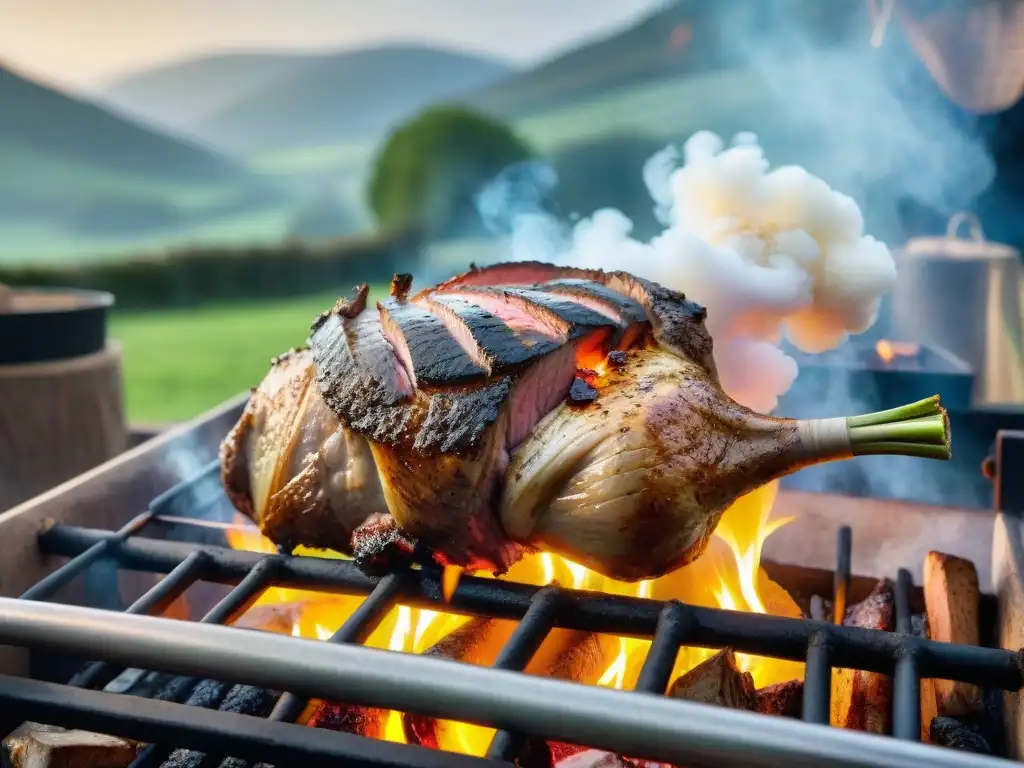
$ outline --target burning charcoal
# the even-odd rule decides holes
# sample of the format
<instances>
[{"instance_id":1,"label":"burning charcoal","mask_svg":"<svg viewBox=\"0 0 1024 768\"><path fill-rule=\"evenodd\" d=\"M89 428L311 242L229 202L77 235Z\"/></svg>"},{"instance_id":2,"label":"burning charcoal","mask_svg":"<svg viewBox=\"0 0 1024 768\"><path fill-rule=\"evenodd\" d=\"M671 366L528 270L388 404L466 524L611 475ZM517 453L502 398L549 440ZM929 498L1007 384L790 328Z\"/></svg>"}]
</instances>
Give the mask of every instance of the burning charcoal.
<instances>
[{"instance_id":1,"label":"burning charcoal","mask_svg":"<svg viewBox=\"0 0 1024 768\"><path fill-rule=\"evenodd\" d=\"M194 688L185 703L189 706L194 706L207 709L211 709L219 706L224 699L230 687L229 684L211 680L203 680Z\"/></svg>"},{"instance_id":2,"label":"burning charcoal","mask_svg":"<svg viewBox=\"0 0 1024 768\"><path fill-rule=\"evenodd\" d=\"M677 698L738 709L749 710L755 709L756 699L753 679L750 673L740 671L737 666L734 652L731 648L726 648L682 675L670 687L668 695Z\"/></svg>"},{"instance_id":3,"label":"burning charcoal","mask_svg":"<svg viewBox=\"0 0 1024 768\"><path fill-rule=\"evenodd\" d=\"M379 739L383 737L389 711L350 704L317 701L307 722L308 727L320 728L333 731L354 734Z\"/></svg>"},{"instance_id":4,"label":"burning charcoal","mask_svg":"<svg viewBox=\"0 0 1024 768\"><path fill-rule=\"evenodd\" d=\"M234 685L227 693L219 707L221 711L267 718L280 695L275 692L251 686ZM163 768L206 768L210 763L210 759L205 754L190 750L176 749L163 764ZM196 695L204 686L201 682L192 695ZM209 691L217 684L210 681L202 681L211 684Z\"/></svg>"},{"instance_id":5,"label":"burning charcoal","mask_svg":"<svg viewBox=\"0 0 1024 768\"><path fill-rule=\"evenodd\" d=\"M937 716L930 723L930 740L935 744L955 749L981 754L992 754L991 748L987 740L975 730L954 718L945 716Z\"/></svg>"},{"instance_id":6,"label":"burning charcoal","mask_svg":"<svg viewBox=\"0 0 1024 768\"><path fill-rule=\"evenodd\" d=\"M125 739L79 730L72 730L26 721L3 740L2 756L4 768L64 768L69 765L75 768L126 768L137 758L140 747L138 743Z\"/></svg>"},{"instance_id":7,"label":"burning charcoal","mask_svg":"<svg viewBox=\"0 0 1024 768\"><path fill-rule=\"evenodd\" d=\"M792 680L786 682L764 687L756 691L756 710L763 714L794 718L799 719L802 715L802 705L804 686L803 680Z\"/></svg>"},{"instance_id":8,"label":"burning charcoal","mask_svg":"<svg viewBox=\"0 0 1024 768\"><path fill-rule=\"evenodd\" d=\"M880 734L888 733L891 729L892 680L889 676L860 670L840 668L833 671L832 684L831 724L834 726ZM891 581L883 578L865 600L848 609L843 625L893 632L895 627L895 597Z\"/></svg>"},{"instance_id":9,"label":"burning charcoal","mask_svg":"<svg viewBox=\"0 0 1024 768\"><path fill-rule=\"evenodd\" d=\"M924 566L924 591L929 629L933 639L942 642L980 646L979 622L980 594L977 572L971 561L943 553L931 551L926 556ZM941 715L959 717L982 709L981 690L976 686L966 683L936 679L935 684L938 697L938 708Z\"/></svg>"}]
</instances>

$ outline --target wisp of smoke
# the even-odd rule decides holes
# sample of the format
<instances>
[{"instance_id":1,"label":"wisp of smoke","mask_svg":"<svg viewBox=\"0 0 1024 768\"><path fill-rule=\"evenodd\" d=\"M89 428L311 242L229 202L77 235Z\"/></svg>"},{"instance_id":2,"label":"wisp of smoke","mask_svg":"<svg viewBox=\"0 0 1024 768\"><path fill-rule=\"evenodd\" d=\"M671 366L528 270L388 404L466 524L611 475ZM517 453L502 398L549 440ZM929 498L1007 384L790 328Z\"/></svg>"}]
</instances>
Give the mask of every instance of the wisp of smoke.
<instances>
[{"instance_id":1,"label":"wisp of smoke","mask_svg":"<svg viewBox=\"0 0 1024 768\"><path fill-rule=\"evenodd\" d=\"M650 159L642 172L665 230L646 243L633 238L631 221L617 210L604 209L579 222L565 238L547 239L538 246L538 232L564 232L562 225L534 205L539 188L549 193L552 176L548 170L528 194L529 176L517 175L515 185L501 176L481 194L481 201L503 200L512 260L547 258L579 267L629 271L682 292L708 309L708 327L715 341L715 355L724 388L734 398L756 410L771 411L796 378L798 365L778 347L783 336L805 351L818 352L838 346L851 334L863 332L875 321L882 296L894 285L896 274L893 256L884 244L864 233L864 222L856 202L796 165L772 169L754 134L740 134L728 147L718 135L704 131L689 138L681 152L669 148ZM495 210L480 207L486 221L496 221Z\"/></svg>"}]
</instances>

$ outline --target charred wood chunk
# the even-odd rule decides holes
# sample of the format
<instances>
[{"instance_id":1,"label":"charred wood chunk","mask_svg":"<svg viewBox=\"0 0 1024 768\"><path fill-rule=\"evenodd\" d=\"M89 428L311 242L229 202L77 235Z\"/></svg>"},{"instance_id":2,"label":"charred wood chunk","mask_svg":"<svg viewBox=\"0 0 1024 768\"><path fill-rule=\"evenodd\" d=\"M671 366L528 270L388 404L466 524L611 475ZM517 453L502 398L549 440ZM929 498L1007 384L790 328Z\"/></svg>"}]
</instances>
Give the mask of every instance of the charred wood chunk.
<instances>
[{"instance_id":1,"label":"charred wood chunk","mask_svg":"<svg viewBox=\"0 0 1024 768\"><path fill-rule=\"evenodd\" d=\"M134 762L141 748L139 743L126 739L79 730L72 730L26 721L3 740L2 751L3 765L7 768L125 768Z\"/></svg>"},{"instance_id":2,"label":"charred wood chunk","mask_svg":"<svg viewBox=\"0 0 1024 768\"><path fill-rule=\"evenodd\" d=\"M352 537L353 556L358 567L367 574L385 574L411 565L416 557L416 542L404 535L391 515L378 513L371 516L354 531Z\"/></svg>"},{"instance_id":3,"label":"charred wood chunk","mask_svg":"<svg viewBox=\"0 0 1024 768\"><path fill-rule=\"evenodd\" d=\"M926 556L924 566L924 591L929 629L932 639L942 642L980 646L980 593L977 573L972 561L931 550ZM939 714L957 717L982 710L982 692L977 686L957 681L935 680Z\"/></svg>"},{"instance_id":4,"label":"charred wood chunk","mask_svg":"<svg viewBox=\"0 0 1024 768\"><path fill-rule=\"evenodd\" d=\"M793 680L761 688L756 691L756 710L763 714L794 718L798 719L802 717L802 705L804 686L803 680Z\"/></svg>"},{"instance_id":5,"label":"charred wood chunk","mask_svg":"<svg viewBox=\"0 0 1024 768\"><path fill-rule=\"evenodd\" d=\"M930 740L935 744L951 748L979 754L992 754L992 750L987 740L973 728L954 718L945 716L937 716L930 723Z\"/></svg>"},{"instance_id":6,"label":"charred wood chunk","mask_svg":"<svg viewBox=\"0 0 1024 768\"><path fill-rule=\"evenodd\" d=\"M670 687L668 695L673 697L687 700L745 710L754 710L756 706L756 695L752 675L748 672L742 672L738 669L733 649L726 648L682 675Z\"/></svg>"},{"instance_id":7,"label":"charred wood chunk","mask_svg":"<svg viewBox=\"0 0 1024 768\"><path fill-rule=\"evenodd\" d=\"M833 726L879 734L891 732L892 680L890 676L866 671L841 668L834 670L832 678L831 722ZM885 579L879 582L867 598L848 609L843 625L892 632L895 628L895 597L891 581Z\"/></svg>"}]
</instances>

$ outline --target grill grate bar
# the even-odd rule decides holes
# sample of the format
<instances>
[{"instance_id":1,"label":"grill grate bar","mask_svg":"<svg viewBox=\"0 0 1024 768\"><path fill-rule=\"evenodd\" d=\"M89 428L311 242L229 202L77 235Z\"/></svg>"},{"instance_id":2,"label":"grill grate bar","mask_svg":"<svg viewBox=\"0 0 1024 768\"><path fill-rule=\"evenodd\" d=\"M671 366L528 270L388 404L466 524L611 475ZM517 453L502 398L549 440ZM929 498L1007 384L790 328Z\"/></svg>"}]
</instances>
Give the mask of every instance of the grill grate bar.
<instances>
[{"instance_id":1,"label":"grill grate bar","mask_svg":"<svg viewBox=\"0 0 1024 768\"><path fill-rule=\"evenodd\" d=\"M86 690L19 678L0 676L0 702L5 707L16 708L27 719L68 728L76 728L144 741L154 738L208 754L226 751L233 756L259 763L275 763L279 766L309 765L372 768L485 768L496 763L462 755L435 751L411 745L398 744L246 716L117 694Z\"/></svg>"},{"instance_id":2,"label":"grill grate bar","mask_svg":"<svg viewBox=\"0 0 1024 768\"><path fill-rule=\"evenodd\" d=\"M193 584L201 579L206 566L207 557L202 551L196 551L189 555L170 573L129 607L124 613L135 615L156 615L161 613ZM115 678L119 672L118 668L104 662L92 662L70 680L69 685L84 688L102 688Z\"/></svg>"},{"instance_id":3,"label":"grill grate bar","mask_svg":"<svg viewBox=\"0 0 1024 768\"><path fill-rule=\"evenodd\" d=\"M371 593L327 641L334 643L364 643L376 628L387 612L397 601L398 593L404 574L394 573L383 577ZM271 720L283 722L294 722L302 712L308 702L307 698L290 693L284 693L270 715Z\"/></svg>"},{"instance_id":4,"label":"grill grate bar","mask_svg":"<svg viewBox=\"0 0 1024 768\"><path fill-rule=\"evenodd\" d=\"M916 655L913 645L897 651L893 684L893 737L909 740L920 740L921 728L920 680ZM899 569L895 589L896 631L909 637L912 633L910 598L913 587L912 575L905 569Z\"/></svg>"},{"instance_id":5,"label":"grill grate bar","mask_svg":"<svg viewBox=\"0 0 1024 768\"><path fill-rule=\"evenodd\" d=\"M810 637L806 657L803 702L803 720L808 723L829 724L830 720L832 661L832 651L828 628L823 628Z\"/></svg>"},{"instance_id":6,"label":"grill grate bar","mask_svg":"<svg viewBox=\"0 0 1024 768\"><path fill-rule=\"evenodd\" d=\"M493 665L494 668L509 671L522 671L536 653L554 626L558 610L562 601L562 593L554 584L540 590L534 595L530 607L500 652ZM514 761L519 755L525 743L525 737L521 734L501 729L494 735L488 749L487 757L492 760Z\"/></svg>"},{"instance_id":7,"label":"grill grate bar","mask_svg":"<svg viewBox=\"0 0 1024 768\"><path fill-rule=\"evenodd\" d=\"M519 730L537 736L675 764L712 768L737 762L757 768L780 765L833 765L837 768L886 768L893 765L960 768L1006 765L1005 761L888 738L870 738L840 729L823 730L795 720L776 718L765 729L763 715L555 680L405 653L376 650L354 645L336 645L275 634L141 616L128 616L92 609L0 598L0 642L96 655L139 668L215 677L276 690L288 688L313 696L411 712L437 718L483 724ZM65 695L84 691L60 686Z\"/></svg>"},{"instance_id":8,"label":"grill grate bar","mask_svg":"<svg viewBox=\"0 0 1024 768\"><path fill-rule=\"evenodd\" d=\"M268 557L259 561L231 592L222 599L201 619L199 623L216 625L227 624L245 612L252 603L270 586L280 567L280 557ZM152 743L140 753L131 768L143 768L162 763L172 750L160 744ZM183 679L167 700L179 704L185 701L200 682L201 678Z\"/></svg>"},{"instance_id":9,"label":"grill grate bar","mask_svg":"<svg viewBox=\"0 0 1024 768\"><path fill-rule=\"evenodd\" d=\"M135 517L116 532L79 553L72 559L31 587L21 595L21 599L30 600L45 600L72 581L79 574L94 563L108 555L114 546L140 531L152 520L153 514L148 510Z\"/></svg>"},{"instance_id":10,"label":"grill grate bar","mask_svg":"<svg viewBox=\"0 0 1024 768\"><path fill-rule=\"evenodd\" d=\"M913 646L919 654L920 675L1018 691L1023 680L1016 652L1004 649L956 645L882 631L762 614L732 612L714 608L686 606L690 621L687 641L696 646L712 648L732 647L739 652L799 661L806 658L812 636L827 631L830 664L892 675L897 650ZM243 576L262 560L272 559L279 564L275 586L349 593L369 593L378 581L365 575L350 561L303 557L281 557L205 545L203 549L210 558L208 578L232 583ZM479 616L520 620L541 588L499 580L464 576L451 603L445 603L438 574L432 569L411 570L401 589L401 602L411 606ZM560 609L555 626L632 637L653 637L664 601L579 591ZM167 572L196 547L191 544L134 537L121 544L115 552L124 568ZM113 533L59 525L40 535L40 545L45 553L73 556Z\"/></svg>"},{"instance_id":11,"label":"grill grate bar","mask_svg":"<svg viewBox=\"0 0 1024 768\"><path fill-rule=\"evenodd\" d=\"M690 615L685 606L677 602L672 602L663 609L658 619L658 623L652 643L638 677L634 690L662 695L666 692L679 650L690 628Z\"/></svg>"}]
</instances>

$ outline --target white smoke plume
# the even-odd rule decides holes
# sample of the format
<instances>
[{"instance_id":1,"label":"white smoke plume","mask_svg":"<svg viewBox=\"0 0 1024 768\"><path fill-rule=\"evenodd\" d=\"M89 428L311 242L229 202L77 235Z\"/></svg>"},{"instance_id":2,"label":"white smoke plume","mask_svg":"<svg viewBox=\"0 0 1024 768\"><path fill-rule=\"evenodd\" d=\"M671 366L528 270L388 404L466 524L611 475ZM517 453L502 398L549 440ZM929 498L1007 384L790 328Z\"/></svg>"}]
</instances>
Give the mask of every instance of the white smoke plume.
<instances>
[{"instance_id":1,"label":"white smoke plume","mask_svg":"<svg viewBox=\"0 0 1024 768\"><path fill-rule=\"evenodd\" d=\"M632 223L617 210L605 209L576 224L567 237L554 235L553 219L536 211L511 218L511 258L552 260L581 267L625 270L680 291L708 308L708 326L715 342L715 356L725 390L734 398L757 411L771 411L796 378L798 366L779 346L783 337L806 352L820 352L841 345L849 335L864 332L875 322L881 299L896 281L894 257L885 245L864 232L864 219L856 202L797 165L772 169L755 136L741 133L729 146L715 134L703 131L689 138L680 154L672 147L650 159L642 171L664 231L645 243L632 237ZM505 201L516 196L501 177L479 198L485 221Z\"/></svg>"}]
</instances>

